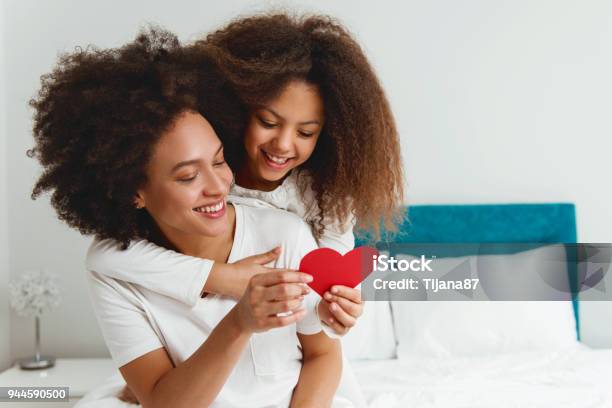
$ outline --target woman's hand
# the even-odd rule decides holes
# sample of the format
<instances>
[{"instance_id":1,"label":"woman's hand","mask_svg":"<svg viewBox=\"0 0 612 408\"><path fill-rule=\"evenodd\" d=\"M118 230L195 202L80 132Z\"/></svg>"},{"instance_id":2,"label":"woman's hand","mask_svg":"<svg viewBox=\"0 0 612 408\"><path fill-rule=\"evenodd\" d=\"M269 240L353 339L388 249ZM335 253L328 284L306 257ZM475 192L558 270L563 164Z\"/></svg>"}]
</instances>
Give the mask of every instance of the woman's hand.
<instances>
[{"instance_id":1,"label":"woman's hand","mask_svg":"<svg viewBox=\"0 0 612 408\"><path fill-rule=\"evenodd\" d=\"M129 404L139 405L139 402L137 398L130 388L126 385L125 385L118 395L118 399L124 402L131 403Z\"/></svg>"},{"instance_id":2,"label":"woman's hand","mask_svg":"<svg viewBox=\"0 0 612 408\"><path fill-rule=\"evenodd\" d=\"M361 299L361 292L357 289L352 288L340 285L336 285L331 288L331 292L325 292L323 298L318 306L318 311L321 321L331 327L337 334L342 335L346 334L356 323L357 318L363 313L364 304Z\"/></svg>"},{"instance_id":3,"label":"woman's hand","mask_svg":"<svg viewBox=\"0 0 612 408\"><path fill-rule=\"evenodd\" d=\"M289 325L301 319L306 313L305 309L301 308L303 297L311 291L306 282L312 281L312 276L301 272L293 271L273 271L255 275L251 278L244 293L236 306L236 312L239 326L246 332L262 332L274 328Z\"/></svg>"}]
</instances>

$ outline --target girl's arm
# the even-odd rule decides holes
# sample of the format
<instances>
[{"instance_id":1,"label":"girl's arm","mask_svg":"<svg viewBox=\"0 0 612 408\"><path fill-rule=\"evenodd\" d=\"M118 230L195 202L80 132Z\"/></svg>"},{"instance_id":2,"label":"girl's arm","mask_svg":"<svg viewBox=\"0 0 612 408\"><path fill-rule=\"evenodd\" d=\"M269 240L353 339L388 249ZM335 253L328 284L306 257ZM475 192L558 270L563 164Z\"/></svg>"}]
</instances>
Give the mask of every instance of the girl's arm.
<instances>
[{"instance_id":1,"label":"girl's arm","mask_svg":"<svg viewBox=\"0 0 612 408\"><path fill-rule=\"evenodd\" d=\"M185 255L156 245L146 240L133 241L127 249L122 250L116 240L106 240L95 240L91 245L87 254L86 265L87 269L112 278L135 284L193 306L205 292L227 296L237 299L241 297L250 278L256 274L271 271L263 265L276 260L280 251L276 248L266 253L246 258L233 264L227 264Z\"/></svg>"},{"instance_id":2,"label":"girl's arm","mask_svg":"<svg viewBox=\"0 0 612 408\"><path fill-rule=\"evenodd\" d=\"M337 339L344 335L356 324L359 317L363 312L364 305L361 299L361 292L357 289L339 285L332 287L332 293L326 292L317 307L317 312L322 323L324 323L323 330L330 338ZM355 224L355 220L352 216L344 225L337 223L326 223L321 236L317 242L320 247L325 247L333 249L342 254L345 254L354 248L355 242L353 230Z\"/></svg>"},{"instance_id":3,"label":"girl's arm","mask_svg":"<svg viewBox=\"0 0 612 408\"><path fill-rule=\"evenodd\" d=\"M298 382L293 394L290 407L294 408L309 407L330 407L341 377L342 367L341 347L339 341L331 339L321 331L317 334L311 335L298 334L303 352L303 363Z\"/></svg>"},{"instance_id":4,"label":"girl's arm","mask_svg":"<svg viewBox=\"0 0 612 408\"><path fill-rule=\"evenodd\" d=\"M324 228L321 235L317 241L319 247L331 248L342 254L344 254L354 249L355 244L354 231L355 220L352 218L342 225L338 223L325 223Z\"/></svg>"}]
</instances>

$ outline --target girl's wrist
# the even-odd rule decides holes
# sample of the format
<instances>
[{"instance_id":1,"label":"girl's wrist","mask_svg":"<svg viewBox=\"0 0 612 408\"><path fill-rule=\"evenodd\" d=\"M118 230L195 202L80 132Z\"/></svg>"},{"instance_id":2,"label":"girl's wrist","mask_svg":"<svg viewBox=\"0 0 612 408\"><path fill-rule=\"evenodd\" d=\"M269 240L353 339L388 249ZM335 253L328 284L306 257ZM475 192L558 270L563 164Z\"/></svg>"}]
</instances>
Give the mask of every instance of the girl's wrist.
<instances>
[{"instance_id":1,"label":"girl's wrist","mask_svg":"<svg viewBox=\"0 0 612 408\"><path fill-rule=\"evenodd\" d=\"M229 295L234 299L239 300L242 296L248 285L251 278L256 275L251 268L241 264L237 263L233 264L227 264L227 272L230 274L231 278L230 278L233 283L232 288L232 293Z\"/></svg>"},{"instance_id":2,"label":"girl's wrist","mask_svg":"<svg viewBox=\"0 0 612 408\"><path fill-rule=\"evenodd\" d=\"M212 269L204 289L204 291L214 293L223 296L227 296L237 300L242 296L243 290L246 286L240 274L240 267L236 264L228 264L219 262L215 262Z\"/></svg>"}]
</instances>

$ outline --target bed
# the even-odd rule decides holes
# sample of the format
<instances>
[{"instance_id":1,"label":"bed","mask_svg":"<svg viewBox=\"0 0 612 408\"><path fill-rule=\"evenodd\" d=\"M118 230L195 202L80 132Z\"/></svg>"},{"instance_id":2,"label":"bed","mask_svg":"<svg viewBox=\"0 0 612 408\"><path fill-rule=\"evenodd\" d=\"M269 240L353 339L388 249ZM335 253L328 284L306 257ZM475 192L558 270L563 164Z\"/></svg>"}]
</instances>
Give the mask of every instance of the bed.
<instances>
[{"instance_id":1,"label":"bed","mask_svg":"<svg viewBox=\"0 0 612 408\"><path fill-rule=\"evenodd\" d=\"M580 343L578 298L574 296L567 301L551 302L422 302L386 301L368 302L359 323L343 340L343 348L363 389L369 408L415 407L612 407L612 350L593 350ZM364 234L358 238L358 245L375 244L382 250L393 251L402 243L533 243L524 250L505 251L485 255L493 261L503 259L510 271L518 266L531 265L554 254L569 257L572 243L577 242L574 205L566 203L550 204L457 205L424 205L411 207L397 234L385 234L376 244ZM76 406L83 407L129 407L114 397L124 384L118 373L88 395ZM459 253L450 253L439 257L450 266L480 260L467 246ZM568 267L569 282L575 286L575 271Z\"/></svg>"},{"instance_id":2,"label":"bed","mask_svg":"<svg viewBox=\"0 0 612 408\"><path fill-rule=\"evenodd\" d=\"M377 301L373 315L364 315L363 323L387 321L386 328L377 330L373 343L386 346L386 358L373 360L348 346L348 352L357 358L353 365L371 407L612 407L612 350L593 350L580 343L579 305L578 296L574 295L566 301L546 302L390 302L388 311ZM465 205L428 205L411 207L397 234L375 244L397 256L398 243L504 243L499 245L489 245L490 253L475 255L475 245L452 246L454 253L437 253L449 266L486 259L497 268L507 268L507 275L517 274L519 270L542 264L541 259L564 258L569 285L575 292L578 277L575 259L576 235L575 208L571 203L543 204ZM357 328L350 336L364 336ZM358 244L371 242L365 235ZM393 338L383 335L392 332Z\"/></svg>"}]
</instances>

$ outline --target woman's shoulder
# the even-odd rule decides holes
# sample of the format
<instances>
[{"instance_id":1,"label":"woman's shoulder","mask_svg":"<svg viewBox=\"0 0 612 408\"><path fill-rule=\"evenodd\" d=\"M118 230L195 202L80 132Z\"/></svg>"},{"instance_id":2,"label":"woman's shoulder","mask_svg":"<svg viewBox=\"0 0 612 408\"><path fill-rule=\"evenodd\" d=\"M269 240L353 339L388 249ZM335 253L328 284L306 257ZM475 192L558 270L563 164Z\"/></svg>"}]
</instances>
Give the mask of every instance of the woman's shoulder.
<instances>
[{"instance_id":1,"label":"woman's shoulder","mask_svg":"<svg viewBox=\"0 0 612 408\"><path fill-rule=\"evenodd\" d=\"M241 235L246 235L251 242L258 242L257 246L262 245L266 247L269 245L289 245L287 246L300 245L304 242L309 242L314 240L311 230L304 220L295 214L287 211L274 208L258 208L242 205L237 205L237 213L241 213L242 222Z\"/></svg>"},{"instance_id":2,"label":"woman's shoulder","mask_svg":"<svg viewBox=\"0 0 612 408\"><path fill-rule=\"evenodd\" d=\"M236 205L240 226L236 226L235 244L237 249L236 253L232 252L239 259L245 256L249 256L264 252L279 246L283 248L283 256L280 264L276 264L276 267L282 267L297 268L303 255L313 249L317 247L316 242L309 227L304 220L292 213L283 210L268 208L259 208Z\"/></svg>"},{"instance_id":3,"label":"woman's shoulder","mask_svg":"<svg viewBox=\"0 0 612 408\"><path fill-rule=\"evenodd\" d=\"M266 230L267 231L273 230L277 228L292 229L300 228L304 226L307 226L303 219L294 213L283 209L268 207L254 207L249 205L238 203L233 203L235 207L241 212L245 223L249 228Z\"/></svg>"}]
</instances>

